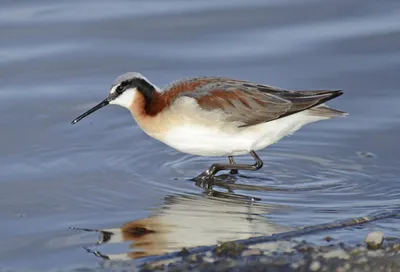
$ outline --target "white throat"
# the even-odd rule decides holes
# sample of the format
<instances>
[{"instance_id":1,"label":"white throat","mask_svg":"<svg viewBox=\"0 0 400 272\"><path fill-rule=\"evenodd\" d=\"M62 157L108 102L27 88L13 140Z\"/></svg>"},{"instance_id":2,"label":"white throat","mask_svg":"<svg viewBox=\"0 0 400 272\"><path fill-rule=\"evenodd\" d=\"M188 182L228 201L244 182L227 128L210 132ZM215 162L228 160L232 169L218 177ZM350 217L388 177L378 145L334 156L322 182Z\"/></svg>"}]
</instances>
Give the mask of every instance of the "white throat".
<instances>
[{"instance_id":1,"label":"white throat","mask_svg":"<svg viewBox=\"0 0 400 272\"><path fill-rule=\"evenodd\" d=\"M137 88L131 88L126 90L114 100L110 101L110 104L113 104L121 106L127 108L129 108L132 104L138 91ZM117 87L113 87L113 88L110 92L111 94L115 92L115 88Z\"/></svg>"}]
</instances>

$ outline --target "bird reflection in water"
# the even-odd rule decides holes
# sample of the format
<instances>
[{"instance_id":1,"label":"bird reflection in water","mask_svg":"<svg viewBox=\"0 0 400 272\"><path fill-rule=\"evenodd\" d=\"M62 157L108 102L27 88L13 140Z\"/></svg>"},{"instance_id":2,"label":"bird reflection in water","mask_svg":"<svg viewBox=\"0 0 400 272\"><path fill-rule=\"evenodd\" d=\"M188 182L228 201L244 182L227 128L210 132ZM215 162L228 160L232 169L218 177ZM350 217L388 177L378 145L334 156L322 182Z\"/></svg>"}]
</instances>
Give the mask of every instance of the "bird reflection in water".
<instances>
[{"instance_id":1,"label":"bird reflection in water","mask_svg":"<svg viewBox=\"0 0 400 272\"><path fill-rule=\"evenodd\" d=\"M164 205L153 214L147 218L131 221L119 227L99 230L82 229L88 231L95 231L100 234L100 238L96 244L96 250L87 248L87 250L99 257L112 260L124 260L135 259L178 251L184 248L211 245L221 242L239 239L244 239L256 236L273 234L291 230L291 228L272 223L265 216L280 207L258 203L231 193L218 193L214 190L214 196L206 195L176 195L166 197ZM107 245L129 243L129 252L117 254L106 254Z\"/></svg>"}]
</instances>

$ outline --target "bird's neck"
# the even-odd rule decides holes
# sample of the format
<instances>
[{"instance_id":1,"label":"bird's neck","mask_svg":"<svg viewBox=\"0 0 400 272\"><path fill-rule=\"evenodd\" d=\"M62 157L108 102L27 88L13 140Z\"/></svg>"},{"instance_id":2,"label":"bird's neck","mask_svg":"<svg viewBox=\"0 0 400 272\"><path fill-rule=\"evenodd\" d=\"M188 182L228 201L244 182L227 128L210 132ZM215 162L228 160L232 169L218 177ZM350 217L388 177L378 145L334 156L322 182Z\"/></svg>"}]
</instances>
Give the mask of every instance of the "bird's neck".
<instances>
[{"instance_id":1,"label":"bird's neck","mask_svg":"<svg viewBox=\"0 0 400 272\"><path fill-rule=\"evenodd\" d=\"M138 78L134 80L134 84L138 91L143 97L145 100L145 102L146 106L150 104L153 99L153 97L157 92L158 94L156 87L150 83L146 80L141 78Z\"/></svg>"},{"instance_id":2,"label":"bird's neck","mask_svg":"<svg viewBox=\"0 0 400 272\"><path fill-rule=\"evenodd\" d=\"M146 100L145 108L144 109L146 114L150 116L155 116L161 112L166 108L169 106L169 101L168 96L162 93L156 92L155 91L152 95L151 100L148 101Z\"/></svg>"},{"instance_id":3,"label":"bird's neck","mask_svg":"<svg viewBox=\"0 0 400 272\"><path fill-rule=\"evenodd\" d=\"M159 92L154 89L146 88L141 88L139 87L132 104L129 108L134 117L153 117L157 115L165 109L169 105L168 100L168 96L164 95L165 94Z\"/></svg>"}]
</instances>

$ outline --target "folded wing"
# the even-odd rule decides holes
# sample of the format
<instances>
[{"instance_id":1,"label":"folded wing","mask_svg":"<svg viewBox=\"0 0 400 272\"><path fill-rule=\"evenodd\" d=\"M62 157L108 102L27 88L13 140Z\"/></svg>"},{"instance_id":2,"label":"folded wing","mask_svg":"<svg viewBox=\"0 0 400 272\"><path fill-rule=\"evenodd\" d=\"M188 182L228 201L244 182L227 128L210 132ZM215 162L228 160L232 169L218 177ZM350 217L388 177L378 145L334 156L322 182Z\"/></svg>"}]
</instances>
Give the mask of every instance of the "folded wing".
<instances>
[{"instance_id":1,"label":"folded wing","mask_svg":"<svg viewBox=\"0 0 400 272\"><path fill-rule=\"evenodd\" d=\"M342 94L341 90L291 91L263 85L255 84L250 82L233 80L224 78L208 78L207 80L201 79L202 84L197 84L193 90L183 91L179 96L186 96L196 99L200 107L208 111L220 110L224 112L227 117L226 121L241 123L240 127L250 126L274 120L302 111L315 107Z\"/></svg>"}]
</instances>

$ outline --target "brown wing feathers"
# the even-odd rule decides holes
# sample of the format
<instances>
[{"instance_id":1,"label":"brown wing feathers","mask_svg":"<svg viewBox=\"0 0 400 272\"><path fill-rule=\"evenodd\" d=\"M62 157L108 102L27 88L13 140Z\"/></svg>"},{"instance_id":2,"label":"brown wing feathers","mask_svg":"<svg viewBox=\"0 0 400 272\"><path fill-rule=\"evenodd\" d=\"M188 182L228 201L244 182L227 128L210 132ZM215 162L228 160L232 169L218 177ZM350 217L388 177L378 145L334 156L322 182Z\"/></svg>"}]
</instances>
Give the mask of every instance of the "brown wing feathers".
<instances>
[{"instance_id":1,"label":"brown wing feathers","mask_svg":"<svg viewBox=\"0 0 400 272\"><path fill-rule=\"evenodd\" d=\"M203 77L184 80L171 85L161 94L156 94L152 102L147 109L148 115L155 115L181 97L190 97L196 100L201 108L208 111L212 111L216 110L223 111L227 117L226 121L231 122L238 122L241 127L254 125L270 121L312 108L338 96L342 95L342 91L316 90L318 91L302 91L296 92L268 86L256 84L245 81L241 81L224 78ZM316 114L322 113L327 116L334 113L329 111L331 109L325 106L323 111L315 111Z\"/></svg>"},{"instance_id":2,"label":"brown wing feathers","mask_svg":"<svg viewBox=\"0 0 400 272\"><path fill-rule=\"evenodd\" d=\"M203 79L201 84L197 85L193 91L186 91L181 93L180 96L188 96L196 99L200 107L206 110L223 110L227 115L227 121L238 122L242 123L242 126L249 126L278 119L316 106L321 104L342 94L342 91L329 91L325 90L317 91L307 91L295 92L262 85L258 85L242 81L237 81L226 79L211 79L207 81Z\"/></svg>"}]
</instances>

